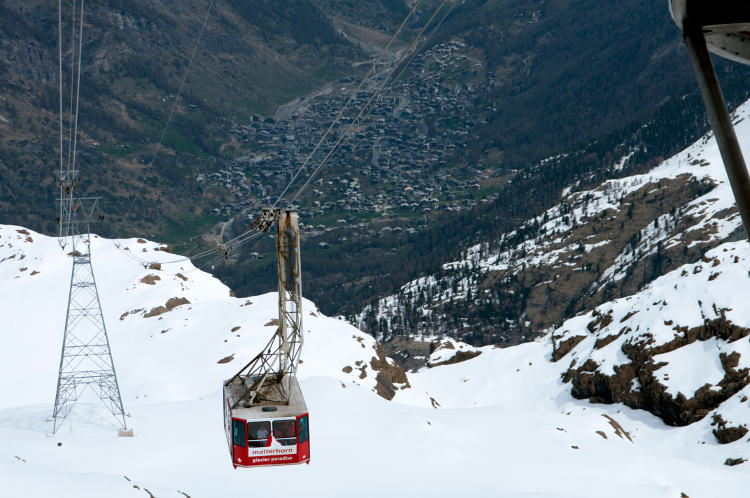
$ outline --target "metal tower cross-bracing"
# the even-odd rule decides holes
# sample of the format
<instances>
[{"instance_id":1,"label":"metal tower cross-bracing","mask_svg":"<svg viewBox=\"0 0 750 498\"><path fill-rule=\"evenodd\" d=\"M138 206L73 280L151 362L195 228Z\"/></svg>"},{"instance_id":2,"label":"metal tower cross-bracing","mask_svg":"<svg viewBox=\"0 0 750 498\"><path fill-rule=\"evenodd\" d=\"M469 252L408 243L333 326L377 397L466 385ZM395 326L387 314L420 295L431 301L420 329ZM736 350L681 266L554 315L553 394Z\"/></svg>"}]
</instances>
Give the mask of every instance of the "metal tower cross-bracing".
<instances>
[{"instance_id":1,"label":"metal tower cross-bracing","mask_svg":"<svg viewBox=\"0 0 750 498\"><path fill-rule=\"evenodd\" d=\"M302 324L300 243L297 213L278 209L265 209L254 225L258 230L267 231L276 222L278 230L276 239L278 266L278 328L266 347L225 384L238 394L233 408L265 404L289 404L291 383L295 376L303 341Z\"/></svg>"},{"instance_id":2,"label":"metal tower cross-bracing","mask_svg":"<svg viewBox=\"0 0 750 498\"><path fill-rule=\"evenodd\" d=\"M100 398L107 408L122 426L123 430L127 429L124 411L91 261L90 227L99 198L80 198L73 195L76 174L73 170L61 174L60 223L60 236L61 246L68 250L68 237L70 242L70 255L73 261L66 320L53 417L54 423L53 433L57 431L82 393L89 387Z\"/></svg>"}]
</instances>

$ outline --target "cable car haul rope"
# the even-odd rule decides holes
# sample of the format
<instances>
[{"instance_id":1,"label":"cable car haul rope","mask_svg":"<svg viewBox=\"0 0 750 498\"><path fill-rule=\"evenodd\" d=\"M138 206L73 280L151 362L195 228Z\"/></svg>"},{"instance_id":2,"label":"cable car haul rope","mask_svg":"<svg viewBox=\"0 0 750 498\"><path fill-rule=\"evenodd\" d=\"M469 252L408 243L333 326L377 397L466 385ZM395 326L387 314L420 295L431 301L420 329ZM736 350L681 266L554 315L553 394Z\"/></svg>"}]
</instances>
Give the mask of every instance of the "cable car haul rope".
<instances>
[{"instance_id":1,"label":"cable car haul rope","mask_svg":"<svg viewBox=\"0 0 750 498\"><path fill-rule=\"evenodd\" d=\"M357 124L369 114L371 104L387 84L391 83L403 73L413 57L412 51L417 43L450 0L442 0L422 27L411 40L407 48L403 49L398 59L390 70L360 109L355 117L338 137L334 144L296 192L284 205L287 210L300 196L311 182L326 165L333 155L338 152L346 139L350 137ZM416 0L411 9L365 75L337 114L333 121L320 138L270 208L275 209L282 201L289 190L307 168L316 153L343 117L346 110L364 85L372 78L375 69L397 38L409 20L416 12L423 0ZM199 253L160 263L163 265L180 263L189 260L194 260L212 256L218 261L229 258L230 252L255 239L262 234L252 224L248 230L220 244L217 248L206 249ZM457 4L452 2L431 31L431 35L439 28ZM208 17L207 13L192 55L194 57L200 37L203 33ZM191 65L190 63L181 83L184 83ZM131 259L141 260L136 255L128 254ZM128 215L131 211L136 199L131 202ZM402 70L393 78L399 68ZM213 4L209 4L209 14ZM161 136L169 124L169 119ZM151 161L153 163L157 148ZM151 171L149 166L146 175Z\"/></svg>"},{"instance_id":2,"label":"cable car haul rope","mask_svg":"<svg viewBox=\"0 0 750 498\"><path fill-rule=\"evenodd\" d=\"M227 242L238 246L277 225L278 297L278 329L264 349L223 385L225 430L234 468L272 465L310 463L309 414L296 376L296 372L303 341L301 294L300 240L297 213L281 209L276 207L307 165L324 140L344 114L345 110L420 3L418 0L360 84L272 206L263 209L248 231ZM374 99L389 81L447 1L443 0L371 96L322 160L287 204L292 204L337 150L366 112ZM449 9L438 25L451 13Z\"/></svg>"}]
</instances>

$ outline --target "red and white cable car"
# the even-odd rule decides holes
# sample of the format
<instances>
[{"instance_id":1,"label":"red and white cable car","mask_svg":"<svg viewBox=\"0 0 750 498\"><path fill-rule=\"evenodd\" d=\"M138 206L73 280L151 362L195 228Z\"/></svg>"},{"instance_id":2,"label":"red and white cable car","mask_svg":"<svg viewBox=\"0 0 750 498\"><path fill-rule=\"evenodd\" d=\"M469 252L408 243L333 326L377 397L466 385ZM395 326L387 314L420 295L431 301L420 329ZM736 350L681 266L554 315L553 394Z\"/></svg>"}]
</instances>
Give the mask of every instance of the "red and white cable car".
<instances>
[{"instance_id":1,"label":"red and white cable car","mask_svg":"<svg viewBox=\"0 0 750 498\"><path fill-rule=\"evenodd\" d=\"M225 387L225 427L234 467L249 467L271 465L294 464L309 462L310 458L309 425L309 415L299 386L295 378L292 384L289 405L259 404L246 408L231 408L235 398L234 389L230 386Z\"/></svg>"},{"instance_id":2,"label":"red and white cable car","mask_svg":"<svg viewBox=\"0 0 750 498\"><path fill-rule=\"evenodd\" d=\"M296 375L303 339L300 277L301 273L298 219L297 213L265 208L252 227L266 232L275 222L278 226L277 247L279 291L279 326L266 347L249 363L230 379L224 382L224 424L232 461L234 467L247 467L309 463L310 449L309 414Z\"/></svg>"}]
</instances>

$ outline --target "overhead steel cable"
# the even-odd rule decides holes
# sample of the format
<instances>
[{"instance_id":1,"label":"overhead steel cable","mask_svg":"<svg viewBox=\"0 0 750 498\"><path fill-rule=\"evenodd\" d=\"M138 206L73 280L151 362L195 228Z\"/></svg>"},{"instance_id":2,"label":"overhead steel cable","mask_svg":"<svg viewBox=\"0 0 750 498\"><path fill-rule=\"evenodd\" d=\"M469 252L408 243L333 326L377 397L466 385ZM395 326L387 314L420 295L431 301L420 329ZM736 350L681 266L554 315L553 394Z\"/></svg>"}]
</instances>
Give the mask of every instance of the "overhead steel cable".
<instances>
[{"instance_id":1,"label":"overhead steel cable","mask_svg":"<svg viewBox=\"0 0 750 498\"><path fill-rule=\"evenodd\" d=\"M362 116L364 112L401 65L416 43L424 33L448 0L443 0L404 51L389 73L373 93L343 134L339 136L338 140L303 185L286 205L287 207L294 202L314 177L337 150L343 140ZM287 185L282 193L277 199L273 206L275 207L299 175L305 168L322 141L322 138L297 172ZM236 247L254 238L247 235L255 231L251 229L226 242L223 246L232 245ZM403 27L415 10L417 3L402 24L399 29ZM334 122L325 133L330 132L336 122ZM355 92L346 103L346 106L351 102ZM446 14L437 26L441 25L447 16ZM344 112L339 112L337 120L341 118ZM395 39L398 32L392 37L391 41ZM364 82L364 78L360 85Z\"/></svg>"},{"instance_id":2,"label":"overhead steel cable","mask_svg":"<svg viewBox=\"0 0 750 498\"><path fill-rule=\"evenodd\" d=\"M76 8L77 2L74 0L72 4L71 25L71 49L70 72L70 98L69 111L70 115L68 120L69 124L69 128L68 132L69 138L68 142L67 163L67 171L69 174L71 170L72 158L73 127L72 125L73 117L74 99L75 77L75 30Z\"/></svg>"},{"instance_id":3,"label":"overhead steel cable","mask_svg":"<svg viewBox=\"0 0 750 498\"><path fill-rule=\"evenodd\" d=\"M78 121L80 113L80 89L82 66L82 54L85 0L81 0L80 7L80 16L77 15L78 2L74 0L72 5L71 26L71 79L69 133L67 162L64 157L65 109L63 105L63 39L62 0L58 0L58 41L59 113L59 128L60 149L59 153L60 167L60 198L71 195L74 180L77 150L77 139ZM210 4L202 25L200 33L193 50L187 70L181 82L177 98L170 112L169 119L161 135L159 145L163 139L174 109L187 77L208 19L214 0ZM128 251L124 251L116 241L115 246L133 259L143 262ZM214 249L198 254L192 257L202 257L214 253ZM182 257L169 263L181 262L191 259L186 257ZM63 222L62 202L60 212L60 219L61 227ZM64 185L63 178L71 184ZM158 149L152 157L151 166ZM78 36L76 39L76 28L78 28ZM78 17L78 25L75 24Z\"/></svg>"},{"instance_id":4,"label":"overhead steel cable","mask_svg":"<svg viewBox=\"0 0 750 498\"><path fill-rule=\"evenodd\" d=\"M203 21L200 31L197 38L185 72L178 88L178 91L157 144L153 152L145 173L142 178L141 184L126 213L119 223L118 228L126 221L133 208L136 201L139 197L141 192L145 185L145 182L153 166L155 158L160 151L162 143L168 128L171 122L173 115L189 73L211 12L215 0L211 0Z\"/></svg>"},{"instance_id":5,"label":"overhead steel cable","mask_svg":"<svg viewBox=\"0 0 750 498\"><path fill-rule=\"evenodd\" d=\"M351 94L349 98L339 111L329 127L321 137L300 167L290 180L287 185L279 195L273 205L272 209L276 207L278 203L284 196L288 190L297 178L306 168L308 164L335 126L343 116L347 108L357 95L364 84L374 71L391 46L403 29L411 17L416 11L422 0L417 0L412 8L392 36L385 47L373 63L369 70L361 80L356 89Z\"/></svg>"},{"instance_id":6,"label":"overhead steel cable","mask_svg":"<svg viewBox=\"0 0 750 498\"><path fill-rule=\"evenodd\" d=\"M153 166L156 157L160 151L166 132L171 122L172 118L191 68L215 1L211 0L203 20L200 31L196 40L185 72L179 85L177 93L158 141L145 172L141 179L141 183L128 208L125 214L115 228L115 232L118 232L129 216L145 185L146 180ZM198 257L203 257L203 255L195 255L182 257L173 261L162 263L163 264L169 264L176 263ZM122 250L116 241L115 245L118 249Z\"/></svg>"},{"instance_id":7,"label":"overhead steel cable","mask_svg":"<svg viewBox=\"0 0 750 498\"><path fill-rule=\"evenodd\" d=\"M435 18L440 10L444 7L448 0L442 0L424 26L414 38L407 49L403 52L402 56L376 90L360 110L358 114L340 136L333 147L287 204L288 205L294 202L309 184L316 175L325 165L332 155L336 152L343 141L357 124L374 99L389 81L395 72L406 58L410 51Z\"/></svg>"},{"instance_id":8,"label":"overhead steel cable","mask_svg":"<svg viewBox=\"0 0 750 498\"><path fill-rule=\"evenodd\" d=\"M392 77L400 66L399 78L413 59L413 55L404 66L404 61L411 55L411 51L449 0L442 0L425 24L416 35L391 69L343 133L338 138L334 145L296 193L286 205L288 206L294 202L333 155L338 151L340 146L360 120L369 113L368 109L373 100L377 97L388 82L396 80ZM314 155L331 132L378 64L416 10L421 0L417 1L383 50L335 118L331 124L300 167L274 202L273 207L278 205L300 174L304 171ZM221 244L221 250L225 255L229 249L236 248L263 235L254 229L250 229ZM198 259L215 253L216 249L208 249L194 255L185 257L169 262L161 262L161 264L171 264L180 262L190 259ZM454 3L432 30L431 34L435 32L446 19L455 6Z\"/></svg>"},{"instance_id":9,"label":"overhead steel cable","mask_svg":"<svg viewBox=\"0 0 750 498\"><path fill-rule=\"evenodd\" d=\"M62 80L63 76L62 63L62 0L58 0L58 48L59 70L59 130L60 148L59 152L60 168L60 176L63 172L63 95L63 84Z\"/></svg>"},{"instance_id":10,"label":"overhead steel cable","mask_svg":"<svg viewBox=\"0 0 750 498\"><path fill-rule=\"evenodd\" d=\"M160 265L172 264L182 262L187 262L191 260L183 256L179 260L170 261L159 261L152 259L143 259L138 257L129 250L118 247L118 241L114 244L123 254L137 265L147 269L152 264L156 263ZM174 273L167 273L167 275L175 276L179 273L185 274L197 271L201 268L195 267L191 269L182 269L181 272ZM215 249L210 252L215 254ZM221 259L220 255L218 259Z\"/></svg>"},{"instance_id":11,"label":"overhead steel cable","mask_svg":"<svg viewBox=\"0 0 750 498\"><path fill-rule=\"evenodd\" d=\"M80 102L80 85L82 69L82 50L84 15L85 7L84 0L80 4L80 18L76 24L78 4L77 0L72 0L71 19L70 62L70 95L68 127L67 161L64 157L65 145L64 141L66 112L63 102L63 37L62 0L58 0L58 50L59 122L60 148L59 155L60 165L59 178L60 204L58 216L59 230L58 236L61 247L65 245L64 239L67 235L67 228L70 220L64 220L64 197L72 198L76 177L77 136ZM76 38L76 29L78 29L78 38Z\"/></svg>"},{"instance_id":12,"label":"overhead steel cable","mask_svg":"<svg viewBox=\"0 0 750 498\"><path fill-rule=\"evenodd\" d=\"M82 60L83 21L84 17L84 0L81 0L81 7L79 33L78 62L76 90L75 111L73 137L73 150L71 168L70 167L71 173L75 171L76 156L77 150L77 135L79 111L80 95L81 68Z\"/></svg>"},{"instance_id":13,"label":"overhead steel cable","mask_svg":"<svg viewBox=\"0 0 750 498\"><path fill-rule=\"evenodd\" d=\"M331 124L318 141L303 163L289 181L272 205L272 209L275 208L299 176L305 169L315 154L336 125L340 121L348 107L355 98L361 89L370 77L410 19L417 10L422 0L417 0L409 12L402 21L381 52L375 60L366 74L361 79L356 89L352 92L342 108L338 112ZM251 235L255 233L255 229L251 229L221 244L223 248L241 245L256 237Z\"/></svg>"},{"instance_id":14,"label":"overhead steel cable","mask_svg":"<svg viewBox=\"0 0 750 498\"><path fill-rule=\"evenodd\" d=\"M430 32L425 39L430 39L437 31L442 25L448 17L458 4L458 2L452 2L449 8L440 20ZM419 53L419 51L415 50L406 62L402 66L401 70L393 79L394 82L399 80L411 63L416 57Z\"/></svg>"},{"instance_id":15,"label":"overhead steel cable","mask_svg":"<svg viewBox=\"0 0 750 498\"><path fill-rule=\"evenodd\" d=\"M63 87L62 34L62 0L58 0L58 50L59 72L58 78L59 88L59 160L60 164L59 181L60 199L62 199L64 191L62 181L64 172L63 145L63 119L64 115L63 102ZM58 222L62 222L63 210L63 204L60 202L58 218Z\"/></svg>"}]
</instances>

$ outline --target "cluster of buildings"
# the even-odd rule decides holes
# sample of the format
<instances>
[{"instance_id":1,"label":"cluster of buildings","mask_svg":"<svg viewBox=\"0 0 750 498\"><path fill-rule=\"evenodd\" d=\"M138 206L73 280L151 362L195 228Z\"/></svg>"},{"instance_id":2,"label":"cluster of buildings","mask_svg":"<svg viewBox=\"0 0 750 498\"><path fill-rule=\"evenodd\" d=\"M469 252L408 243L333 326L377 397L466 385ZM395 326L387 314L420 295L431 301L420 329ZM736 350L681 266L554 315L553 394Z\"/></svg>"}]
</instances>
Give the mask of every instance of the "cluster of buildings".
<instances>
[{"instance_id":1,"label":"cluster of buildings","mask_svg":"<svg viewBox=\"0 0 750 498\"><path fill-rule=\"evenodd\" d=\"M383 218L415 218L425 216L437 210L457 210L471 208L476 204L481 175L488 176L485 165L465 165L459 153L470 144L474 129L485 123L483 116L491 109L490 96L495 76L486 72L480 60L473 58L470 49L461 42L451 40L414 57L408 76L387 84L375 98L370 98L392 67L383 69L374 80L361 85L360 77L346 77L315 96L301 99L283 107L274 118L255 115L246 123L232 122L231 133L243 152L221 170L199 175L197 181L218 184L234 194L234 199L214 210L215 214L234 215L241 213L251 217L280 194L310 155L323 134L336 123L285 196L289 198L326 156L338 139L345 133L339 149L300 196L296 207L308 225L334 226L338 223ZM363 106L366 111L357 119Z\"/></svg>"}]
</instances>

